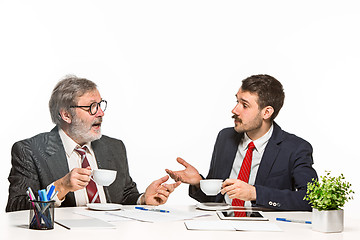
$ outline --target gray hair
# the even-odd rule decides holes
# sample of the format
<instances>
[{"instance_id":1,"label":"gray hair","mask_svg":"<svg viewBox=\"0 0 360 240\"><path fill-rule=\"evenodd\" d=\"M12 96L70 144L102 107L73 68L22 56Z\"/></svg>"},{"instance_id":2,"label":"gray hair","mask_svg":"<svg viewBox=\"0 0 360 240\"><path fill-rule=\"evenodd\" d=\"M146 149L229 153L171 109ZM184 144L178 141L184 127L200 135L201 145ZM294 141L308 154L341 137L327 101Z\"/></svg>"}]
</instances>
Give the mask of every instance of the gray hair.
<instances>
[{"instance_id":1,"label":"gray hair","mask_svg":"<svg viewBox=\"0 0 360 240\"><path fill-rule=\"evenodd\" d=\"M73 117L75 112L70 106L77 105L78 98L82 96L86 93L97 89L97 85L93 82L87 79L83 78L79 78L74 75L66 75L65 78L59 81L53 90L51 97L49 101L49 108L52 120L56 125L60 126L63 121L60 115L60 110L64 110L69 112Z\"/></svg>"}]
</instances>

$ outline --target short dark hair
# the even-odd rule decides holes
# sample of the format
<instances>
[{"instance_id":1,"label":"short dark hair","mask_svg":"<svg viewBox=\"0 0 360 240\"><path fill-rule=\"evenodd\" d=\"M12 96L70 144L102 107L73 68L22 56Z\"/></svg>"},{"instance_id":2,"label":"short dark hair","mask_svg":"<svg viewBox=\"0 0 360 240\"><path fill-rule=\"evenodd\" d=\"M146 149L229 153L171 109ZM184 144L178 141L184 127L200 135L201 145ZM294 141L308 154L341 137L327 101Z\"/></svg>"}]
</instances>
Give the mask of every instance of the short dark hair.
<instances>
[{"instance_id":1,"label":"short dark hair","mask_svg":"<svg viewBox=\"0 0 360 240\"><path fill-rule=\"evenodd\" d=\"M49 103L49 108L52 120L56 125L60 126L62 122L60 115L60 110L63 109L73 114L72 109L69 107L72 105L77 105L78 98L82 96L86 93L97 89L97 85L93 82L87 79L83 78L79 78L74 75L66 75L65 78L58 82L58 83L53 90Z\"/></svg>"},{"instance_id":2,"label":"short dark hair","mask_svg":"<svg viewBox=\"0 0 360 240\"><path fill-rule=\"evenodd\" d=\"M258 103L260 110L267 106L273 107L274 111L271 117L272 122L278 114L283 105L285 96L282 84L278 80L273 77L268 75L263 74L261 75L254 75L247 78L242 81L242 85L241 87L242 91L244 91L252 93L256 93L258 96Z\"/></svg>"}]
</instances>

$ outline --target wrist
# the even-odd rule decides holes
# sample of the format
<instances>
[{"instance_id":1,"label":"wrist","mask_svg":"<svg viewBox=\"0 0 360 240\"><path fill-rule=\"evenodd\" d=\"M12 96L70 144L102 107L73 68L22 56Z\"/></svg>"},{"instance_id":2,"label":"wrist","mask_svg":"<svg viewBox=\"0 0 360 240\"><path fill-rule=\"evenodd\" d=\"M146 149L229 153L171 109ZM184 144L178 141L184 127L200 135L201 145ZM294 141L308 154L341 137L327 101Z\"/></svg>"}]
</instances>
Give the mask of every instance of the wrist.
<instances>
[{"instance_id":1,"label":"wrist","mask_svg":"<svg viewBox=\"0 0 360 240\"><path fill-rule=\"evenodd\" d=\"M57 196L60 201L62 201L65 197L65 195L69 192L64 186L64 185L60 178L59 180L55 181L54 183L55 189L55 191L58 192Z\"/></svg>"}]
</instances>

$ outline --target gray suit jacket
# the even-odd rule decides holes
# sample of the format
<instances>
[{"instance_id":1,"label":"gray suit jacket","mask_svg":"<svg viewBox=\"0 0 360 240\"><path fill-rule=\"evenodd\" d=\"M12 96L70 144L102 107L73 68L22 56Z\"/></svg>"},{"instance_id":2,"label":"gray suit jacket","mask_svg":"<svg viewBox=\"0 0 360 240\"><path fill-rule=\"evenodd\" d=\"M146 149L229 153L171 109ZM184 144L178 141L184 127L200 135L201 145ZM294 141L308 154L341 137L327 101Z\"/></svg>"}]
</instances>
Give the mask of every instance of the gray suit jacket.
<instances>
[{"instance_id":1,"label":"gray suit jacket","mask_svg":"<svg viewBox=\"0 0 360 240\"><path fill-rule=\"evenodd\" d=\"M56 126L51 132L42 133L31 138L16 142L13 146L11 154L12 156L12 167L8 179L10 183L8 200L6 208L6 212L27 209L30 207L26 191L29 186L35 191L46 188L49 184L66 175L69 171L66 154ZM107 202L123 204L135 204L140 195L137 189L136 184L130 177L129 172L125 146L121 140L114 139L103 135L100 139L92 142L92 146L96 159L99 168L117 170L117 176L113 184L108 187L104 187ZM76 206L74 194L71 192L66 195L66 199L61 206L69 207Z\"/></svg>"}]
</instances>

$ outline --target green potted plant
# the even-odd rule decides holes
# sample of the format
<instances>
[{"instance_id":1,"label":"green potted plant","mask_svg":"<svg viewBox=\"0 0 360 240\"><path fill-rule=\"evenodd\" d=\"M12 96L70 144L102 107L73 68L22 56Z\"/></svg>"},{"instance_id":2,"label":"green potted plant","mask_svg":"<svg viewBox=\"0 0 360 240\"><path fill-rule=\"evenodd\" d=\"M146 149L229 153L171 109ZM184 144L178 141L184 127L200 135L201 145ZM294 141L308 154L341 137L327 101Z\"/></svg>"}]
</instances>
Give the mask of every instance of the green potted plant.
<instances>
[{"instance_id":1,"label":"green potted plant","mask_svg":"<svg viewBox=\"0 0 360 240\"><path fill-rule=\"evenodd\" d=\"M342 209L345 203L349 200L353 198L354 191L350 189L351 185L350 183L345 181L345 178L343 174L337 177L330 176L331 172L329 171L325 171L326 175L320 177L321 181L318 181L318 179L314 179L307 184L307 191L304 200L309 201L313 208L312 219L312 229L316 231L325 232L339 232L343 231L344 214Z\"/></svg>"}]
</instances>

